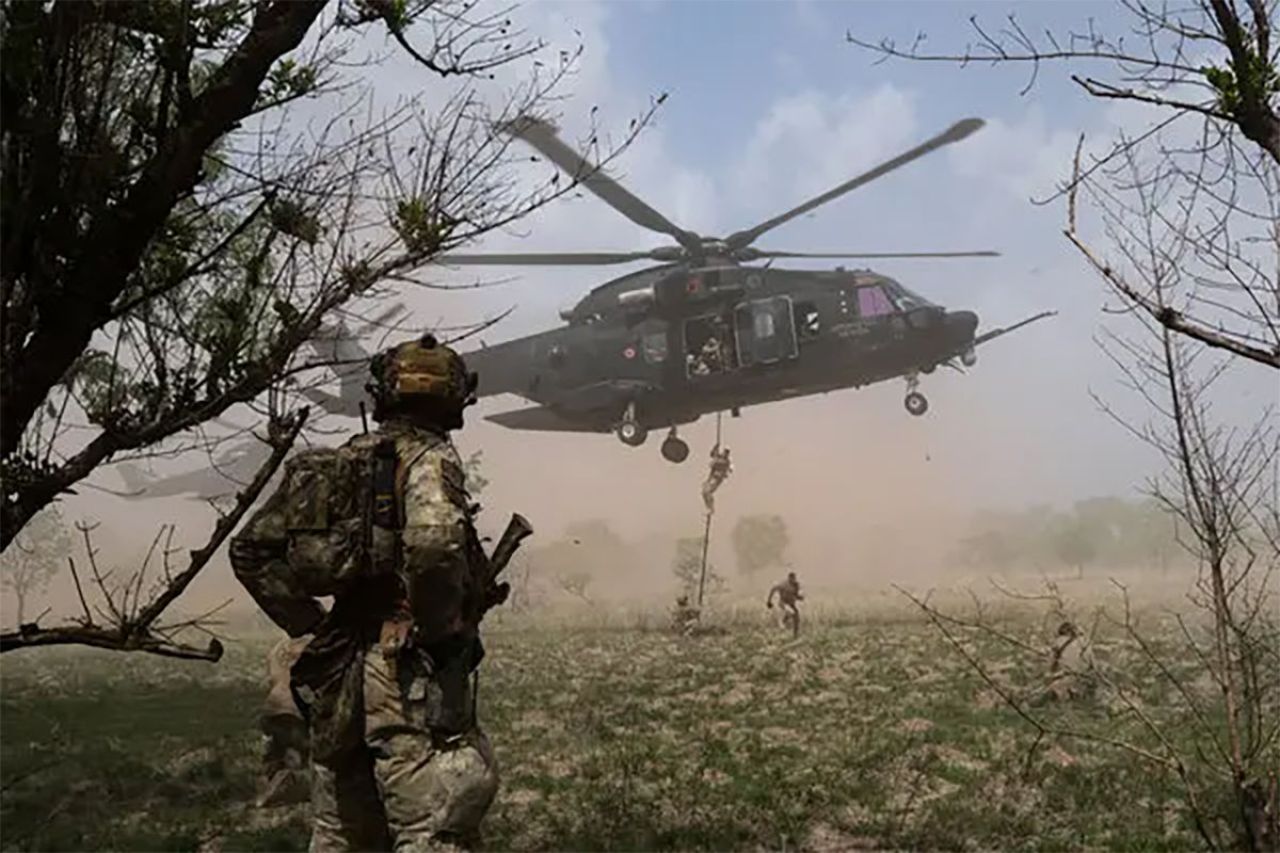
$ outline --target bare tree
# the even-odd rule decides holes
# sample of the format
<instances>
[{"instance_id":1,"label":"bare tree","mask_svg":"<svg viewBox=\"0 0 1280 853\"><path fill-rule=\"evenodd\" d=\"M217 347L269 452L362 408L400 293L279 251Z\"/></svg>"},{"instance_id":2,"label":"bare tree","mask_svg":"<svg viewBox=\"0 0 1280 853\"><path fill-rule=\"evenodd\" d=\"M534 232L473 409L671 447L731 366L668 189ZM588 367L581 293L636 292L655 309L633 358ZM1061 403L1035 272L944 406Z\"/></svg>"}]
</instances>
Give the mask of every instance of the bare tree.
<instances>
[{"instance_id":1,"label":"bare tree","mask_svg":"<svg viewBox=\"0 0 1280 853\"><path fill-rule=\"evenodd\" d=\"M563 591L588 604L594 603L586 591L593 581L591 573L581 569L562 571L556 575L556 582Z\"/></svg>"},{"instance_id":2,"label":"bare tree","mask_svg":"<svg viewBox=\"0 0 1280 853\"><path fill-rule=\"evenodd\" d=\"M703 571L703 537L682 537L676 541L675 550L672 562L672 574L676 579L681 593L696 600ZM713 564L707 562L705 578L705 592L712 597L723 592L727 586L725 578L717 572Z\"/></svg>"},{"instance_id":3,"label":"bare tree","mask_svg":"<svg viewBox=\"0 0 1280 853\"><path fill-rule=\"evenodd\" d=\"M18 625L25 624L26 606L31 596L43 592L69 556L70 538L62 518L56 507L48 507L36 516L28 526L16 539L12 546L0 556L0 583L13 597L16 608L16 620Z\"/></svg>"},{"instance_id":4,"label":"bare tree","mask_svg":"<svg viewBox=\"0 0 1280 853\"><path fill-rule=\"evenodd\" d=\"M1043 737L1080 737L1127 750L1180 779L1193 823L1207 845L1215 849L1275 849L1280 843L1280 644L1275 573L1280 567L1280 445L1273 397L1255 411L1224 418L1225 378L1280 365L1280 77L1271 36L1277 4L1248 0L1245 15L1232 0L1207 0L1175 7L1126 2L1136 46L1097 31L1033 37L1014 17L996 34L972 19L979 41L958 54L927 54L886 41L849 40L883 55L942 62L1026 63L1032 70L1027 92L1044 62L1108 66L1114 79L1071 75L1090 96L1155 106L1161 117L1138 134L1122 133L1083 165L1083 136L1071 176L1052 198L1066 201L1066 236L1117 299L1128 326L1105 332L1103 346L1148 415L1126 415L1100 400L1124 427L1163 456L1166 469L1150 483L1150 493L1177 521L1181 544L1198 567L1195 602L1205 619L1178 618L1179 648L1164 648L1135 617L1127 596L1119 626L1134 652L1154 667L1175 698L1173 711L1196 734L1189 748L1169 737L1165 724L1141 703L1131 673L1087 659L1081 666L1115 696L1139 727L1133 732L1070 729L1050 724L988 670L961 635L965 630L1030 650L1025 641L997 629L982 615L960 621L916 599L992 687ZM1098 215L1100 228L1081 228L1077 210L1082 197Z\"/></svg>"},{"instance_id":5,"label":"bare tree","mask_svg":"<svg viewBox=\"0 0 1280 853\"><path fill-rule=\"evenodd\" d=\"M324 362L303 357L304 347L338 311L359 311L397 286L438 287L414 274L438 256L516 220L574 187L554 173L530 189L516 180L514 139L498 129L519 115L545 110L574 65L572 52L550 62L532 60L541 45L516 30L505 12L486 12L466 0L192 0L168 5L62 0L50 4L9 1L0 6L4 42L0 145L0 463L3 467L0 546L7 549L32 516L109 463L141 455L210 450L205 427L233 409L263 419L273 452L262 471L274 470L303 426L298 386ZM428 104L415 99L375 115L370 91L356 73L355 41L370 27L383 27L429 79L461 81ZM116 619L93 643L138 649L157 618L236 525L266 480L256 476L218 521L212 538L136 618ZM74 630L32 628L4 639L0 651L48 642L88 642L82 629L103 627L87 613ZM531 71L506 93L487 90L495 68L528 58ZM616 147L590 139L596 163L606 165L647 121L646 113Z\"/></svg>"},{"instance_id":6,"label":"bare tree","mask_svg":"<svg viewBox=\"0 0 1280 853\"><path fill-rule=\"evenodd\" d=\"M789 539L785 520L778 514L746 516L739 518L734 527L731 536L739 571L746 575L753 575L766 568L777 567L785 565L785 554Z\"/></svg>"},{"instance_id":7,"label":"bare tree","mask_svg":"<svg viewBox=\"0 0 1280 853\"><path fill-rule=\"evenodd\" d=\"M1023 93L1034 87L1042 65L1063 64L1073 68L1107 67L1110 80L1075 72L1070 76L1090 97L1153 105L1159 117L1140 132L1112 139L1074 179L1110 193L1115 204L1122 204L1130 189L1105 172L1123 167L1130 152L1176 177L1152 227L1180 229L1187 246L1182 260L1195 262L1186 278L1196 284L1161 302L1137 280L1119 279L1111 283L1125 310L1143 312L1176 333L1280 370L1280 276L1275 259L1280 236L1280 104L1280 72L1276 71L1280 47L1272 43L1277 5L1263 0L1205 0L1174 5L1125 0L1130 33L1103 33L1091 19L1083 31L1034 35L1012 15L996 30L971 17L976 39L955 54L922 52L923 33L905 48L888 38L873 42L848 33L847 41L887 57L958 64L1027 65L1030 72ZM1104 276L1114 263L1086 252L1090 263ZM1061 187L1051 198L1062 198L1075 183Z\"/></svg>"},{"instance_id":8,"label":"bare tree","mask_svg":"<svg viewBox=\"0 0 1280 853\"><path fill-rule=\"evenodd\" d=\"M1193 603L1208 615L1204 628L1182 621L1184 650L1217 689L1204 697L1138 632L1126 608L1125 631L1158 665L1194 718L1200 752L1229 784L1235 812L1225 815L1212 813L1212 784L1198 783L1192 770L1180 771L1200 832L1213 849L1275 850L1280 843L1280 631L1276 574L1280 567L1280 433L1275 429L1276 404L1266 402L1253 420L1233 425L1214 414L1222 399L1216 388L1232 369L1249 369L1221 350L1206 349L1162 323L1146 319L1143 337L1109 332L1104 348L1125 378L1125 384L1154 415L1144 423L1122 416L1103 403L1122 425L1163 457L1166 471L1150 483L1149 492L1178 522L1183 546L1199 567ZM1160 313L1186 286L1187 255L1199 245L1200 235L1192 222L1179 223L1162 213L1171 189L1183 176L1144 164L1135 150L1123 152L1130 192L1123 207L1114 203L1114 194L1099 195L1099 205L1126 263L1099 271L1115 292L1142 289ZM1090 258L1095 254L1076 231L1073 215L1066 234ZM1191 768L1198 757L1176 756L1178 765ZM1095 191L1096 185L1081 181L1078 188ZM1076 187L1069 197L1069 210L1074 212Z\"/></svg>"}]
</instances>

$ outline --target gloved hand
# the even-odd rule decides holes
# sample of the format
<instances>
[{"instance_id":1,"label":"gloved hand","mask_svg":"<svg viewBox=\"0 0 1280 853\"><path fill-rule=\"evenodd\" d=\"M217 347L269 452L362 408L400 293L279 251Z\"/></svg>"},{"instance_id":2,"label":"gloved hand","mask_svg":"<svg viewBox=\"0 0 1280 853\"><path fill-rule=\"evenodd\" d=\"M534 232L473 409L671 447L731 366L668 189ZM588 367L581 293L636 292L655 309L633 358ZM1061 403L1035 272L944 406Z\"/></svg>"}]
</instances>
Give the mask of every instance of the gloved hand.
<instances>
[{"instance_id":1,"label":"gloved hand","mask_svg":"<svg viewBox=\"0 0 1280 853\"><path fill-rule=\"evenodd\" d=\"M486 610L504 603L509 596L510 590L510 584L507 582L500 583L491 585L486 596Z\"/></svg>"}]
</instances>

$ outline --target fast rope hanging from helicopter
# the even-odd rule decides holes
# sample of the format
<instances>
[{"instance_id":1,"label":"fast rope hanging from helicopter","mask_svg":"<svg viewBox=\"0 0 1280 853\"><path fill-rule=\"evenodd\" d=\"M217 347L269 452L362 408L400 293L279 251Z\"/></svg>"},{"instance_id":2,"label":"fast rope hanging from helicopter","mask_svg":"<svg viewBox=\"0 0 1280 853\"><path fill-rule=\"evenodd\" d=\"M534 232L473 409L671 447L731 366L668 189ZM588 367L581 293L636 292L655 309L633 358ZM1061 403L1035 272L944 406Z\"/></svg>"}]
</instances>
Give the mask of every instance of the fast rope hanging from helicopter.
<instances>
[{"instance_id":1,"label":"fast rope hanging from helicopter","mask_svg":"<svg viewBox=\"0 0 1280 853\"><path fill-rule=\"evenodd\" d=\"M702 487L702 497L706 508L697 604L700 612L703 603L706 577L710 530L714 511L714 494L732 471L729 448L722 448L722 413L717 413L716 428L716 441L710 453L709 473Z\"/></svg>"}]
</instances>

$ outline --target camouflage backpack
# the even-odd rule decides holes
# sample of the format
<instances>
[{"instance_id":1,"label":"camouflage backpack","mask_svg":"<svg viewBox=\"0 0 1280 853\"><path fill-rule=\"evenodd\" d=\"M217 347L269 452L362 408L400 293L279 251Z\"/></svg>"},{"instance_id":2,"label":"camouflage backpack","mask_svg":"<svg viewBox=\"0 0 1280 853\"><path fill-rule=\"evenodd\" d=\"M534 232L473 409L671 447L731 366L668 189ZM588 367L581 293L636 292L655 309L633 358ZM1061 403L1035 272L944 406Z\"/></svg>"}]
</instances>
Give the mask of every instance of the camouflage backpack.
<instances>
[{"instance_id":1,"label":"camouflage backpack","mask_svg":"<svg viewBox=\"0 0 1280 853\"><path fill-rule=\"evenodd\" d=\"M399 549L400 520L396 484L397 459L394 439L374 435L359 435L341 447L308 449L286 461L282 488L288 564L312 596L334 596L354 582L393 570Z\"/></svg>"}]
</instances>

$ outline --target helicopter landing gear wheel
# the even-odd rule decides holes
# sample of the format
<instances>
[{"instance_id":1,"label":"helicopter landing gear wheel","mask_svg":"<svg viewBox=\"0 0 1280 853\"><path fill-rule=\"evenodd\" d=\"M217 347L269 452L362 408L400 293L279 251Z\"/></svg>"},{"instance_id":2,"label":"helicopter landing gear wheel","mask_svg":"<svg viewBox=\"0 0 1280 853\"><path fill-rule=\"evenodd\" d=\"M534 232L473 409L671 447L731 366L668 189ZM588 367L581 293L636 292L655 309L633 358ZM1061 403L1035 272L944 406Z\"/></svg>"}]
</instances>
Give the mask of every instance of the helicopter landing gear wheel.
<instances>
[{"instance_id":1,"label":"helicopter landing gear wheel","mask_svg":"<svg viewBox=\"0 0 1280 853\"><path fill-rule=\"evenodd\" d=\"M904 402L905 408L911 415L916 416L924 415L928 409L928 401L924 395L916 391L911 391L906 396Z\"/></svg>"},{"instance_id":2,"label":"helicopter landing gear wheel","mask_svg":"<svg viewBox=\"0 0 1280 853\"><path fill-rule=\"evenodd\" d=\"M918 373L913 372L906 375L907 393L904 401L904 405L908 412L914 416L922 416L928 409L928 400L918 391L919 383Z\"/></svg>"},{"instance_id":3,"label":"helicopter landing gear wheel","mask_svg":"<svg viewBox=\"0 0 1280 853\"><path fill-rule=\"evenodd\" d=\"M688 444L678 437L673 428L661 446L661 453L664 459L673 463L679 464L686 460L690 452Z\"/></svg>"},{"instance_id":4,"label":"helicopter landing gear wheel","mask_svg":"<svg viewBox=\"0 0 1280 853\"><path fill-rule=\"evenodd\" d=\"M633 447L639 446L643 444L647 438L647 430L634 421L623 421L615 430L618 437L623 443Z\"/></svg>"},{"instance_id":5,"label":"helicopter landing gear wheel","mask_svg":"<svg viewBox=\"0 0 1280 853\"><path fill-rule=\"evenodd\" d=\"M646 428L639 424L635 415L635 405L633 401L627 406L621 422L617 426L615 430L618 437L624 444L634 447L640 446L645 442L648 432Z\"/></svg>"}]
</instances>

